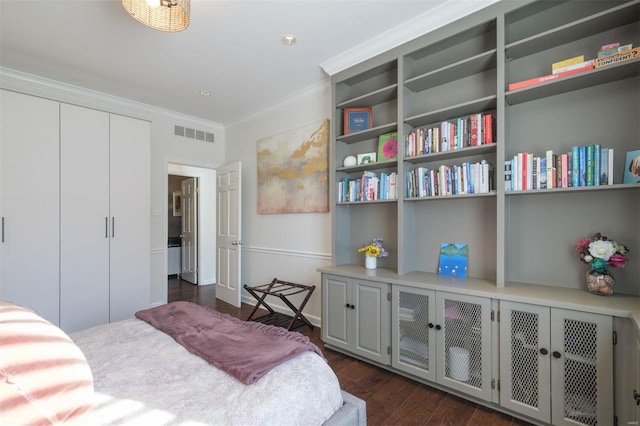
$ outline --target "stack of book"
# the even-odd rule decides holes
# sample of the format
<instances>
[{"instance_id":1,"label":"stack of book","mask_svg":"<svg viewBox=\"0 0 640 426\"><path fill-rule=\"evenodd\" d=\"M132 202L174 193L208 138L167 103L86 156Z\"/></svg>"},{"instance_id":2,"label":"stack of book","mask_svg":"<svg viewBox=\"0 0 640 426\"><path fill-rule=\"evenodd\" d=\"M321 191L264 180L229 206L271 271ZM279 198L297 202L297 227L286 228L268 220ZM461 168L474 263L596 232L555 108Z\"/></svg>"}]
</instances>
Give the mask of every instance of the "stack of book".
<instances>
[{"instance_id":1,"label":"stack of book","mask_svg":"<svg viewBox=\"0 0 640 426\"><path fill-rule=\"evenodd\" d=\"M525 152L518 153L510 160L505 161L505 191L518 191L540 189L567 188L571 187L613 185L613 166L614 150L610 148L602 148L598 143L584 146L575 146L567 153L556 154L552 150L548 150L541 156Z\"/></svg>"},{"instance_id":2,"label":"stack of book","mask_svg":"<svg viewBox=\"0 0 640 426\"><path fill-rule=\"evenodd\" d=\"M640 59L640 48L633 49L631 44L620 45L619 42L602 45L598 51L596 59L589 60L585 60L583 55L578 56L560 61L552 64L552 74L542 76L509 84L508 89L510 91L516 90L562 78L594 69L616 64L626 61Z\"/></svg>"},{"instance_id":3,"label":"stack of book","mask_svg":"<svg viewBox=\"0 0 640 426\"><path fill-rule=\"evenodd\" d=\"M397 172L388 173L382 172L378 175L377 173L366 170L360 178L352 178L346 177L338 182L338 202L351 202L364 201L387 200L392 200L397 198L396 186L397 178Z\"/></svg>"},{"instance_id":4,"label":"stack of book","mask_svg":"<svg viewBox=\"0 0 640 426\"><path fill-rule=\"evenodd\" d=\"M478 113L442 122L436 126L416 128L408 134L405 143L405 156L410 157L482 145L496 142L495 121L495 116L490 113Z\"/></svg>"},{"instance_id":5,"label":"stack of book","mask_svg":"<svg viewBox=\"0 0 640 426\"><path fill-rule=\"evenodd\" d=\"M483 160L479 163L470 163L466 162L459 166L455 165L451 166L442 165L436 169L431 169L424 167L418 167L413 170L407 171L407 183L406 194L408 198L416 198L433 197L453 195L487 193L493 190L493 169L490 164Z\"/></svg>"}]
</instances>

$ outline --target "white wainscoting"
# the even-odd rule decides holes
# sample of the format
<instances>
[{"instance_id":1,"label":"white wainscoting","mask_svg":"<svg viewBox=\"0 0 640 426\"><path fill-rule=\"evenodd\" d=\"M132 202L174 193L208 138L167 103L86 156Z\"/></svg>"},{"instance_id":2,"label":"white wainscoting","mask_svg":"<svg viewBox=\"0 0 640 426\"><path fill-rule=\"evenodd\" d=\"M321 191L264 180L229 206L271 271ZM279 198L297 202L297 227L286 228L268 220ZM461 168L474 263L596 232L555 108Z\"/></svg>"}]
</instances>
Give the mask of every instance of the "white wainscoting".
<instances>
[{"instance_id":1,"label":"white wainscoting","mask_svg":"<svg viewBox=\"0 0 640 426\"><path fill-rule=\"evenodd\" d=\"M242 250L242 272L241 283L253 286L269 283L275 278L285 281L308 285L315 285L315 289L303 312L310 322L316 326L321 326L321 277L317 269L331 264L332 258L330 253L320 253L243 245ZM284 314L291 315L291 310L276 297L268 295L266 300L273 309ZM242 302L255 305L257 301L243 289ZM291 297L292 303L297 307L305 295L302 294Z\"/></svg>"}]
</instances>

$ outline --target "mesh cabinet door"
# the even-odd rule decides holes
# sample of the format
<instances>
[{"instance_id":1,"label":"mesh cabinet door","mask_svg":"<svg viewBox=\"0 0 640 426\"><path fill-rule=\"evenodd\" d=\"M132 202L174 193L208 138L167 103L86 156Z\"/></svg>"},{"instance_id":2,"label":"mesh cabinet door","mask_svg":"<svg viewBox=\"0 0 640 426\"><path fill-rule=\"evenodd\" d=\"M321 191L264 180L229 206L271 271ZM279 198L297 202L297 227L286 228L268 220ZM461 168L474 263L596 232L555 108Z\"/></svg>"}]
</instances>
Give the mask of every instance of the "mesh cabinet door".
<instances>
[{"instance_id":1,"label":"mesh cabinet door","mask_svg":"<svg viewBox=\"0 0 640 426\"><path fill-rule=\"evenodd\" d=\"M500 404L505 407L542 421L546 423L550 422L550 399L549 395L550 381L550 308L542 306L507 302L500 302L500 381L501 385L500 394Z\"/></svg>"},{"instance_id":2,"label":"mesh cabinet door","mask_svg":"<svg viewBox=\"0 0 640 426\"><path fill-rule=\"evenodd\" d=\"M435 367L435 291L429 290L398 286L393 286L392 307L392 330L393 336L392 365L396 368L419 377L434 381L436 380Z\"/></svg>"},{"instance_id":3,"label":"mesh cabinet door","mask_svg":"<svg viewBox=\"0 0 640 426\"><path fill-rule=\"evenodd\" d=\"M436 335L438 356L437 377L439 383L474 396L487 400L491 400L491 363L492 359L491 344L492 335L491 330L491 300L486 298L438 292L436 307Z\"/></svg>"},{"instance_id":4,"label":"mesh cabinet door","mask_svg":"<svg viewBox=\"0 0 640 426\"><path fill-rule=\"evenodd\" d=\"M552 423L559 425L575 425L604 426L612 424L614 420L613 405L613 371L612 318L607 316L560 309L551 309L551 322L553 326L551 333L552 356L551 360L552 406Z\"/></svg>"}]
</instances>

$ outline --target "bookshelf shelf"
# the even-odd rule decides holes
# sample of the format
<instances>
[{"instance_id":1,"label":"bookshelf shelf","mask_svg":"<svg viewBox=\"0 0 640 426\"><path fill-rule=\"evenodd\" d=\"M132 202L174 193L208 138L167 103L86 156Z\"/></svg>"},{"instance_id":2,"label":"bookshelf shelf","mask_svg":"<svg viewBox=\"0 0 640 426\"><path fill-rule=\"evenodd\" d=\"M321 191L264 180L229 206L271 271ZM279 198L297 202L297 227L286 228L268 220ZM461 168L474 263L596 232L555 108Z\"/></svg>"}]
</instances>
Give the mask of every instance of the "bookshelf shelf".
<instances>
[{"instance_id":1,"label":"bookshelf shelf","mask_svg":"<svg viewBox=\"0 0 640 426\"><path fill-rule=\"evenodd\" d=\"M405 198L405 201L413 202L426 201L436 201L456 199L470 198L483 197L495 197L497 193L496 191L491 191L487 193L469 194L465 194L449 195L429 197L419 197Z\"/></svg>"},{"instance_id":2,"label":"bookshelf shelf","mask_svg":"<svg viewBox=\"0 0 640 426\"><path fill-rule=\"evenodd\" d=\"M397 96L397 84L393 84L388 86L352 99L350 99L336 106L338 108L357 107L373 105L395 100Z\"/></svg>"},{"instance_id":3,"label":"bookshelf shelf","mask_svg":"<svg viewBox=\"0 0 640 426\"><path fill-rule=\"evenodd\" d=\"M640 73L640 59L638 59L588 71L582 73L514 91L510 91L505 94L506 102L510 105L515 105L565 93L579 90L624 79L637 77Z\"/></svg>"},{"instance_id":4,"label":"bookshelf shelf","mask_svg":"<svg viewBox=\"0 0 640 426\"><path fill-rule=\"evenodd\" d=\"M639 2L630 2L568 23L510 43L505 46L505 53L508 60L513 60L547 50L551 46L557 46L598 33L626 25L637 21L640 11ZM550 10L555 14L559 15L580 13L573 5L569 6L564 5Z\"/></svg>"},{"instance_id":5,"label":"bookshelf shelf","mask_svg":"<svg viewBox=\"0 0 640 426\"><path fill-rule=\"evenodd\" d=\"M558 188L534 190L510 191L505 192L505 196L533 195L552 194L565 194L573 192L611 191L640 191L640 184L615 184L613 185L587 186L581 187Z\"/></svg>"},{"instance_id":6,"label":"bookshelf shelf","mask_svg":"<svg viewBox=\"0 0 640 426\"><path fill-rule=\"evenodd\" d=\"M462 60L447 66L423 74L406 80L404 84L408 89L414 92L418 92L429 88L451 82L483 72L487 71L496 67L496 48L489 51L484 52L467 59Z\"/></svg>"},{"instance_id":7,"label":"bookshelf shelf","mask_svg":"<svg viewBox=\"0 0 640 426\"><path fill-rule=\"evenodd\" d=\"M388 132L393 131L397 128L397 122L393 122L370 128L362 131L336 137L337 141L342 143L349 144L355 143L363 141L370 139L376 138L380 135Z\"/></svg>"},{"instance_id":8,"label":"bookshelf shelf","mask_svg":"<svg viewBox=\"0 0 640 426\"><path fill-rule=\"evenodd\" d=\"M419 127L437 123L452 118L464 116L480 112L495 110L497 106L497 96L491 95L479 99L475 99L461 103L430 111L420 114L408 117L404 119L405 123L413 127Z\"/></svg>"},{"instance_id":9,"label":"bookshelf shelf","mask_svg":"<svg viewBox=\"0 0 640 426\"><path fill-rule=\"evenodd\" d=\"M415 163L437 162L471 156L478 156L496 152L496 143L469 147L454 150L409 157L404 158L404 162Z\"/></svg>"},{"instance_id":10,"label":"bookshelf shelf","mask_svg":"<svg viewBox=\"0 0 640 426\"><path fill-rule=\"evenodd\" d=\"M345 167L338 167L335 172L354 173L359 172L367 170L384 170L397 167L397 160L387 160L389 161L384 161L355 166Z\"/></svg>"},{"instance_id":11,"label":"bookshelf shelf","mask_svg":"<svg viewBox=\"0 0 640 426\"><path fill-rule=\"evenodd\" d=\"M362 205L388 203L397 203L398 199L392 199L388 200L377 200L365 201L343 202L336 202L336 205L343 206L353 206Z\"/></svg>"}]
</instances>

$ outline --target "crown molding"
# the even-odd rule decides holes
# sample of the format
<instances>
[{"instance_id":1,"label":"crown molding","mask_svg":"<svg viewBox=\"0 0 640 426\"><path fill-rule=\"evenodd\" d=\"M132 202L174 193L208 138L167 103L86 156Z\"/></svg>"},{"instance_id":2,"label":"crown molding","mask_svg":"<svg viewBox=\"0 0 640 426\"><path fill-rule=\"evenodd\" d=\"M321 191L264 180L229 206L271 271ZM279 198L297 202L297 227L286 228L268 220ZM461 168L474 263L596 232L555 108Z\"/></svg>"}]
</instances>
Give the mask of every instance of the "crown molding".
<instances>
[{"instance_id":1,"label":"crown molding","mask_svg":"<svg viewBox=\"0 0 640 426\"><path fill-rule=\"evenodd\" d=\"M331 90L331 86L329 78L297 91L256 111L249 115L230 123L224 126L227 129L243 123L250 122L277 110L287 105L295 103L313 97L321 96L325 94L330 96Z\"/></svg>"},{"instance_id":2,"label":"crown molding","mask_svg":"<svg viewBox=\"0 0 640 426\"><path fill-rule=\"evenodd\" d=\"M425 12L397 26L374 37L366 42L346 51L331 59L320 64L321 68L331 77L335 74L417 38L500 1L498 0L448 0Z\"/></svg>"},{"instance_id":3,"label":"crown molding","mask_svg":"<svg viewBox=\"0 0 640 426\"><path fill-rule=\"evenodd\" d=\"M160 116L185 122L209 129L219 131L223 130L224 126L219 123L142 103L69 84L7 68L0 67L0 88L37 96L58 101L80 105L122 114L145 120L152 121L153 116Z\"/></svg>"}]
</instances>

